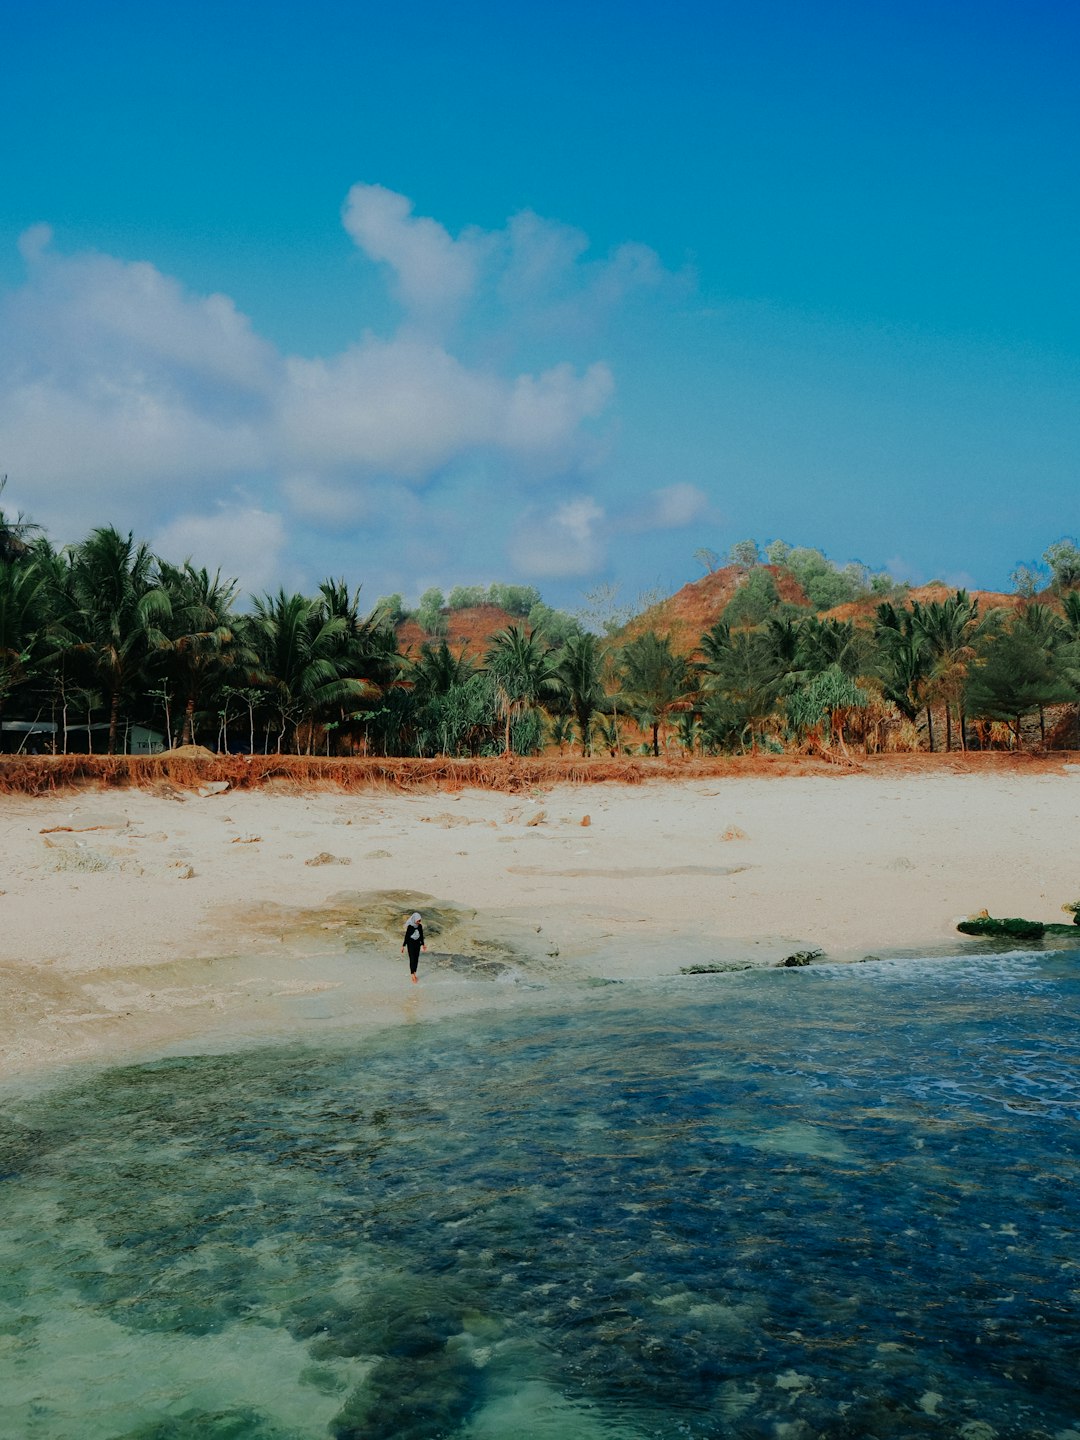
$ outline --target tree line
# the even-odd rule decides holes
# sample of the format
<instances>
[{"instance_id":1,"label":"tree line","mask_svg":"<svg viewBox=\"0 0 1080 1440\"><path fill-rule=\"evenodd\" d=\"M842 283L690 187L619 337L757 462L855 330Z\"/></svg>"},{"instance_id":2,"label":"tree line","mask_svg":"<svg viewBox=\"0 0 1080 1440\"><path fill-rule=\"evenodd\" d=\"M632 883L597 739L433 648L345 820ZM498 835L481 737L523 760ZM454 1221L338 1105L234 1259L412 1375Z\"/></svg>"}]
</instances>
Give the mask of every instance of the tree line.
<instances>
[{"instance_id":1,"label":"tree line","mask_svg":"<svg viewBox=\"0 0 1080 1440\"><path fill-rule=\"evenodd\" d=\"M473 756L574 749L586 754L670 750L704 754L793 748L946 749L1040 741L1077 745L1080 710L1080 553L1067 541L1047 552L1056 562L1050 588L1019 595L1015 607L986 611L963 590L920 604L883 578L832 569L817 550L761 555L751 541L739 547L740 583L722 615L686 654L655 628L595 634L564 613L550 610L531 587L462 587L450 597L458 605L504 603L512 622L477 656L457 652L447 643L443 597L429 591L415 615L427 634L415 653L401 654L395 630L405 611L398 596L362 609L359 588L327 578L312 597L284 590L257 596L241 611L237 584L188 561L176 565L112 527L97 528L81 543L57 551L35 525L0 514L0 734L4 748L127 751L136 726L162 735L165 746L202 743L214 749L254 752ZM860 624L779 599L775 576L792 554L825 601L854 590L876 602L872 617Z\"/></svg>"}]
</instances>

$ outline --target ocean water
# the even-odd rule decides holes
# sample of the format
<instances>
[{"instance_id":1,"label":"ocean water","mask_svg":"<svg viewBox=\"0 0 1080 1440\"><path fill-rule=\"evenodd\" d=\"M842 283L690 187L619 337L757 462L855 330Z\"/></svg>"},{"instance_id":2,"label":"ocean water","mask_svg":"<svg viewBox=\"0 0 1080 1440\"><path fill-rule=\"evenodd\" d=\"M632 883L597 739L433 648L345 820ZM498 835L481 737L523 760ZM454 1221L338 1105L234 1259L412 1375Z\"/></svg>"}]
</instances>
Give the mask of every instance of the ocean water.
<instances>
[{"instance_id":1,"label":"ocean water","mask_svg":"<svg viewBox=\"0 0 1080 1440\"><path fill-rule=\"evenodd\" d=\"M580 990L546 1009L412 1026L360 1038L168 1060L102 1072L48 1093L8 1097L0 1108L0 1434L7 1440L496 1440L620 1440L624 1437L963 1437L1080 1437L1080 1112L1080 953L832 965Z\"/></svg>"}]
</instances>

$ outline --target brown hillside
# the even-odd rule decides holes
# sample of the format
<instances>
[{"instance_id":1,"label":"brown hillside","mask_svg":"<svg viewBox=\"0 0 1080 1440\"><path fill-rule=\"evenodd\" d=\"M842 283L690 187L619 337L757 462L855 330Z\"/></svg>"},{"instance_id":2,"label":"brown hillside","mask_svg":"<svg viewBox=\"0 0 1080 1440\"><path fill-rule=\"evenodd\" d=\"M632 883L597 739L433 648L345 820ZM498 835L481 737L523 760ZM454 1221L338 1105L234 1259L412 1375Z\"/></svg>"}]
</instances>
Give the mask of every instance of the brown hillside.
<instances>
[{"instance_id":1,"label":"brown hillside","mask_svg":"<svg viewBox=\"0 0 1080 1440\"><path fill-rule=\"evenodd\" d=\"M620 640L630 640L648 630L670 636L673 648L680 653L689 654L697 649L701 635L720 619L726 607L749 574L744 567L733 565L722 568L684 586L673 595L653 606L629 622L620 636ZM772 577L781 600L801 606L808 605L807 597L791 571L784 567L764 566Z\"/></svg>"},{"instance_id":2,"label":"brown hillside","mask_svg":"<svg viewBox=\"0 0 1080 1440\"><path fill-rule=\"evenodd\" d=\"M513 625L528 624L519 616L515 616L495 605L484 605L451 610L445 608L441 613L447 620L446 641L451 650L458 656L466 650L475 659L481 658L497 633ZM418 655L422 642L431 639L414 619L407 619L396 627L397 643L402 654Z\"/></svg>"},{"instance_id":3,"label":"brown hillside","mask_svg":"<svg viewBox=\"0 0 1080 1440\"><path fill-rule=\"evenodd\" d=\"M875 596L868 596L835 607L822 613L822 618L868 623L873 621L880 598ZM916 601L923 605L934 602L943 602L956 593L956 588L940 584L931 584L911 589L897 604L897 608L908 608ZM978 602L980 617L997 608L1016 609L1024 603L1020 595L980 590L968 590L967 595ZM1048 592L1038 598L1048 603L1052 598Z\"/></svg>"}]
</instances>

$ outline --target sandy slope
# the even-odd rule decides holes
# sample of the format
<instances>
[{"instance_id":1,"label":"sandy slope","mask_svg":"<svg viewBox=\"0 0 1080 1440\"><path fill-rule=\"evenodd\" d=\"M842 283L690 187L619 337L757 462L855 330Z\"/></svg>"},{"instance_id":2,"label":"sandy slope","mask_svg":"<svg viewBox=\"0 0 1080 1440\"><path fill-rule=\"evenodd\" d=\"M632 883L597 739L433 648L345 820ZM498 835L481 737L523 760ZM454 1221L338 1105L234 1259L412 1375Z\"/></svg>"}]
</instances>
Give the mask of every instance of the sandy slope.
<instances>
[{"instance_id":1,"label":"sandy slope","mask_svg":"<svg viewBox=\"0 0 1080 1440\"><path fill-rule=\"evenodd\" d=\"M115 1058L199 1043L226 1044L328 1024L351 1026L425 1018L488 1005L522 1005L589 977L667 976L694 962L773 963L797 948L820 947L833 959L958 941L954 921L974 909L1060 920L1060 904L1080 896L1080 770L1065 765L1042 773L898 775L846 774L555 788L531 800L478 791L451 794L230 793L176 800L130 790L0 800L0 1075L14 1075L74 1060ZM414 988L399 953L401 918L415 905L429 915L430 950Z\"/></svg>"}]
</instances>

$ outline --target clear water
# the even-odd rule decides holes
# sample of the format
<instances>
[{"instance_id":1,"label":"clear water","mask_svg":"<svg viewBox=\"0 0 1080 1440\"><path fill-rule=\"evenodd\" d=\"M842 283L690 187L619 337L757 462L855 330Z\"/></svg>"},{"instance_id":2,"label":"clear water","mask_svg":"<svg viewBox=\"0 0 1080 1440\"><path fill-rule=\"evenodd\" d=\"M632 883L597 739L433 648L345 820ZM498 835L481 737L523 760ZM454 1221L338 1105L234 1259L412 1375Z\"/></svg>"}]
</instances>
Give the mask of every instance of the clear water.
<instances>
[{"instance_id":1,"label":"clear water","mask_svg":"<svg viewBox=\"0 0 1080 1440\"><path fill-rule=\"evenodd\" d=\"M559 1010L466 1019L325 1045L177 1059L105 1072L62 1091L5 1101L0 1120L0 1436L31 1440L236 1440L617 1437L1067 1437L1080 1430L1078 1180L1080 1176L1080 955L1060 954L774 971L585 991Z\"/></svg>"}]
</instances>

